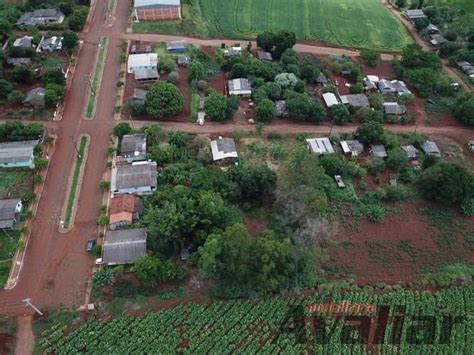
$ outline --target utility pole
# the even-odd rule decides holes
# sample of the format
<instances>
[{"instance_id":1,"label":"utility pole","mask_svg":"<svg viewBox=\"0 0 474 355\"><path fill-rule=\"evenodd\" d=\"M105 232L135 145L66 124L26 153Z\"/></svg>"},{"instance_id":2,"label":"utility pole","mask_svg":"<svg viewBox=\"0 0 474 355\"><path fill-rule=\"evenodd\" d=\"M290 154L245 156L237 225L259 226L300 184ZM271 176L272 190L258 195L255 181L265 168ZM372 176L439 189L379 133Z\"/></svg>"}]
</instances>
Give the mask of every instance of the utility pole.
<instances>
[{"instance_id":1,"label":"utility pole","mask_svg":"<svg viewBox=\"0 0 474 355\"><path fill-rule=\"evenodd\" d=\"M77 148L76 143L73 136L71 136L73 135L69 136L76 152L78 157L79 160L81 157L81 155L78 149Z\"/></svg>"},{"instance_id":2,"label":"utility pole","mask_svg":"<svg viewBox=\"0 0 474 355\"><path fill-rule=\"evenodd\" d=\"M29 306L37 313L42 316L43 316L43 313L35 306L31 303L31 299L30 298L26 298L22 300L25 304L25 306Z\"/></svg>"}]
</instances>

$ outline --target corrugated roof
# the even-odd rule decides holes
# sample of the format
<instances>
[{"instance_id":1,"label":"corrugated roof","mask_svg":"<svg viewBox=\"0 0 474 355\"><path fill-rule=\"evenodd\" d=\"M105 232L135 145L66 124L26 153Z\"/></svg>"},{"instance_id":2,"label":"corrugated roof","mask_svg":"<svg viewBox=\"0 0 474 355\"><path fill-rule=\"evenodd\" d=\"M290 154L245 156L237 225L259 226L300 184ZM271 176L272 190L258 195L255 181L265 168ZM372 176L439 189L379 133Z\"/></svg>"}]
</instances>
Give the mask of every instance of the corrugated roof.
<instances>
[{"instance_id":1,"label":"corrugated roof","mask_svg":"<svg viewBox=\"0 0 474 355\"><path fill-rule=\"evenodd\" d=\"M180 6L180 0L135 0L134 5L135 8L146 7L151 7L176 6Z\"/></svg>"},{"instance_id":2,"label":"corrugated roof","mask_svg":"<svg viewBox=\"0 0 474 355\"><path fill-rule=\"evenodd\" d=\"M214 161L216 161L228 158L238 158L238 154L236 148L235 141L231 138L222 138L220 139L211 141L211 149Z\"/></svg>"},{"instance_id":3,"label":"corrugated roof","mask_svg":"<svg viewBox=\"0 0 474 355\"><path fill-rule=\"evenodd\" d=\"M426 141L423 145L422 147L424 152L428 155L432 155L434 156L441 157L441 152L437 145L434 141Z\"/></svg>"},{"instance_id":4,"label":"corrugated roof","mask_svg":"<svg viewBox=\"0 0 474 355\"><path fill-rule=\"evenodd\" d=\"M107 231L105 238L105 242L103 246L103 262L109 265L126 264L133 263L142 256L146 255L146 238L147 240L146 230L142 228L143 229L132 229L112 231Z\"/></svg>"},{"instance_id":5,"label":"corrugated roof","mask_svg":"<svg viewBox=\"0 0 474 355\"><path fill-rule=\"evenodd\" d=\"M322 95L324 100L327 107L331 107L335 105L339 104L339 102L335 94L333 93L331 93L327 92L329 93L325 93Z\"/></svg>"},{"instance_id":6,"label":"corrugated roof","mask_svg":"<svg viewBox=\"0 0 474 355\"><path fill-rule=\"evenodd\" d=\"M115 189L119 191L125 189L145 187L155 187L157 184L157 167L156 162L143 162L139 163L129 164L123 165L119 165L114 169L115 177Z\"/></svg>"},{"instance_id":7,"label":"corrugated roof","mask_svg":"<svg viewBox=\"0 0 474 355\"><path fill-rule=\"evenodd\" d=\"M342 104L348 104L354 107L368 107L370 106L369 101L366 95L362 94L355 94L351 95L344 95L340 96Z\"/></svg>"},{"instance_id":8,"label":"corrugated roof","mask_svg":"<svg viewBox=\"0 0 474 355\"><path fill-rule=\"evenodd\" d=\"M3 200L0 200L0 219L1 221L12 220L14 219L16 212L16 207L21 200L19 199L7 199Z\"/></svg>"},{"instance_id":9,"label":"corrugated roof","mask_svg":"<svg viewBox=\"0 0 474 355\"><path fill-rule=\"evenodd\" d=\"M10 142L4 143L0 143L0 164L10 163L20 163L29 162L32 158L34 147L38 144L38 140L29 140L31 141Z\"/></svg>"},{"instance_id":10,"label":"corrugated roof","mask_svg":"<svg viewBox=\"0 0 474 355\"><path fill-rule=\"evenodd\" d=\"M314 154L315 153L319 155L331 154L335 152L333 147L329 139L330 138L325 137L323 138L318 138L308 139L305 141L309 144L308 145Z\"/></svg>"},{"instance_id":11,"label":"corrugated roof","mask_svg":"<svg viewBox=\"0 0 474 355\"><path fill-rule=\"evenodd\" d=\"M388 156L386 150L384 146L379 144L375 144L377 145L371 145L371 149L372 155L373 155L380 158L385 158Z\"/></svg>"},{"instance_id":12,"label":"corrugated roof","mask_svg":"<svg viewBox=\"0 0 474 355\"><path fill-rule=\"evenodd\" d=\"M137 134L133 135L124 135L121 142L121 156L124 158L130 158L134 160L144 160L146 156L147 151L146 136L145 134Z\"/></svg>"}]
</instances>

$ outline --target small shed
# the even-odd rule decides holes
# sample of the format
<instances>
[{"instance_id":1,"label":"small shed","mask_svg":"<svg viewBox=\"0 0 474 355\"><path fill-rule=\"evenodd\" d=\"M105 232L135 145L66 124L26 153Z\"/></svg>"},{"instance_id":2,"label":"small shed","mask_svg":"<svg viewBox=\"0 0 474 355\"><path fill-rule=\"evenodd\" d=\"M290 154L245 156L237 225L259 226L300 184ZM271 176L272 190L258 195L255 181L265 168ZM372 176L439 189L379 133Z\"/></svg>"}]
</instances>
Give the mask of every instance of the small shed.
<instances>
[{"instance_id":1,"label":"small shed","mask_svg":"<svg viewBox=\"0 0 474 355\"><path fill-rule=\"evenodd\" d=\"M250 96L252 93L252 88L251 84L249 80L245 78L236 78L238 79L229 80L228 83L228 90L229 95L246 96Z\"/></svg>"},{"instance_id":2,"label":"small shed","mask_svg":"<svg viewBox=\"0 0 474 355\"><path fill-rule=\"evenodd\" d=\"M346 187L344 182L341 176L339 175L335 175L334 177L337 184L339 188L344 188Z\"/></svg>"},{"instance_id":3,"label":"small shed","mask_svg":"<svg viewBox=\"0 0 474 355\"><path fill-rule=\"evenodd\" d=\"M442 45L448 42L448 41L445 37L440 34L432 34L434 35L430 35L430 42L432 45L437 47Z\"/></svg>"},{"instance_id":4,"label":"small shed","mask_svg":"<svg viewBox=\"0 0 474 355\"><path fill-rule=\"evenodd\" d=\"M401 147L405 152L407 156L410 160L416 160L418 157L418 149L417 149L412 145L406 145Z\"/></svg>"},{"instance_id":5,"label":"small shed","mask_svg":"<svg viewBox=\"0 0 474 355\"><path fill-rule=\"evenodd\" d=\"M441 157L441 152L437 145L434 141L427 141L423 144L422 148L426 155L432 156Z\"/></svg>"},{"instance_id":6,"label":"small shed","mask_svg":"<svg viewBox=\"0 0 474 355\"><path fill-rule=\"evenodd\" d=\"M8 57L7 60L7 64L12 65L10 66L26 65L30 65L31 63L31 58L18 58Z\"/></svg>"},{"instance_id":7,"label":"small shed","mask_svg":"<svg viewBox=\"0 0 474 355\"><path fill-rule=\"evenodd\" d=\"M187 42L184 40L179 40L177 41L173 41L167 42L166 47L167 52L172 53L183 53L187 51L188 47Z\"/></svg>"},{"instance_id":8,"label":"small shed","mask_svg":"<svg viewBox=\"0 0 474 355\"><path fill-rule=\"evenodd\" d=\"M20 38L18 38L16 39L13 44L13 47L23 47L28 48L32 47L32 43L33 37L31 36L24 36Z\"/></svg>"},{"instance_id":9,"label":"small shed","mask_svg":"<svg viewBox=\"0 0 474 355\"><path fill-rule=\"evenodd\" d=\"M401 105L396 102L387 102L383 104L383 112L387 115L402 115L406 113L407 111L406 107L405 105Z\"/></svg>"},{"instance_id":10,"label":"small shed","mask_svg":"<svg viewBox=\"0 0 474 355\"><path fill-rule=\"evenodd\" d=\"M388 156L386 150L384 146L380 144L372 144L371 147L371 154L376 157L379 158L384 159Z\"/></svg>"},{"instance_id":11,"label":"small shed","mask_svg":"<svg viewBox=\"0 0 474 355\"><path fill-rule=\"evenodd\" d=\"M327 92L329 93L324 93L322 96L325 103L328 108L329 108L335 105L339 104L339 102L335 94L333 93Z\"/></svg>"},{"instance_id":12,"label":"small shed","mask_svg":"<svg viewBox=\"0 0 474 355\"><path fill-rule=\"evenodd\" d=\"M22 210L22 203L20 199L5 199L0 201L0 229L12 229L14 224L17 220L17 216Z\"/></svg>"},{"instance_id":13,"label":"small shed","mask_svg":"<svg viewBox=\"0 0 474 355\"><path fill-rule=\"evenodd\" d=\"M134 71L134 78L136 81L143 82L158 81L160 77L157 68L153 69L149 68L151 69L138 69Z\"/></svg>"},{"instance_id":14,"label":"small shed","mask_svg":"<svg viewBox=\"0 0 474 355\"><path fill-rule=\"evenodd\" d=\"M329 82L326 76L321 72L317 78L316 79L316 83L323 86L326 86Z\"/></svg>"},{"instance_id":15,"label":"small shed","mask_svg":"<svg viewBox=\"0 0 474 355\"><path fill-rule=\"evenodd\" d=\"M179 55L177 58L177 62L178 66L185 67L187 67L191 62L191 57L187 55Z\"/></svg>"},{"instance_id":16,"label":"small shed","mask_svg":"<svg viewBox=\"0 0 474 355\"><path fill-rule=\"evenodd\" d=\"M331 154L335 153L334 149L328 137L324 137L322 138L317 138L307 139L306 141L308 145L308 148L314 153L318 155L324 155Z\"/></svg>"},{"instance_id":17,"label":"small shed","mask_svg":"<svg viewBox=\"0 0 474 355\"><path fill-rule=\"evenodd\" d=\"M210 144L211 148L212 155L215 162L222 161L235 161L238 159L238 155L234 139L230 138L224 138L220 137L216 140L212 140Z\"/></svg>"},{"instance_id":18,"label":"small shed","mask_svg":"<svg viewBox=\"0 0 474 355\"><path fill-rule=\"evenodd\" d=\"M289 115L286 108L286 100L278 100L280 101L276 101L276 111L277 117L289 117Z\"/></svg>"},{"instance_id":19,"label":"small shed","mask_svg":"<svg viewBox=\"0 0 474 355\"><path fill-rule=\"evenodd\" d=\"M474 152L474 140L470 140L468 143L468 147L471 152Z\"/></svg>"},{"instance_id":20,"label":"small shed","mask_svg":"<svg viewBox=\"0 0 474 355\"><path fill-rule=\"evenodd\" d=\"M240 47L235 46L224 50L224 57L230 57L238 55L241 55L242 51L242 48Z\"/></svg>"},{"instance_id":21,"label":"small shed","mask_svg":"<svg viewBox=\"0 0 474 355\"><path fill-rule=\"evenodd\" d=\"M133 93L132 99L137 102L144 104L145 100L146 100L146 96L148 92L147 90L135 88L134 91L134 95Z\"/></svg>"},{"instance_id":22,"label":"small shed","mask_svg":"<svg viewBox=\"0 0 474 355\"><path fill-rule=\"evenodd\" d=\"M356 140L348 140L346 141L341 141L340 143L344 154L347 155L349 154L354 157L359 155L363 152L364 148L364 146L360 141Z\"/></svg>"},{"instance_id":23,"label":"small shed","mask_svg":"<svg viewBox=\"0 0 474 355\"><path fill-rule=\"evenodd\" d=\"M258 50L257 54L259 59L263 62L272 62L273 58L272 59L272 54L269 52L261 50Z\"/></svg>"},{"instance_id":24,"label":"small shed","mask_svg":"<svg viewBox=\"0 0 474 355\"><path fill-rule=\"evenodd\" d=\"M439 28L435 25L430 23L427 27L426 30L427 30L429 34L439 34L440 32Z\"/></svg>"},{"instance_id":25,"label":"small shed","mask_svg":"<svg viewBox=\"0 0 474 355\"><path fill-rule=\"evenodd\" d=\"M147 234L144 228L138 229L128 229L124 230L108 231L105 236L105 241L103 247L103 263L110 265L115 265L132 264L138 259L146 254L146 248Z\"/></svg>"},{"instance_id":26,"label":"small shed","mask_svg":"<svg viewBox=\"0 0 474 355\"><path fill-rule=\"evenodd\" d=\"M409 10L405 11L404 16L410 21L414 21L418 19L423 19L427 17L423 10L421 9L411 9L413 10Z\"/></svg>"}]
</instances>

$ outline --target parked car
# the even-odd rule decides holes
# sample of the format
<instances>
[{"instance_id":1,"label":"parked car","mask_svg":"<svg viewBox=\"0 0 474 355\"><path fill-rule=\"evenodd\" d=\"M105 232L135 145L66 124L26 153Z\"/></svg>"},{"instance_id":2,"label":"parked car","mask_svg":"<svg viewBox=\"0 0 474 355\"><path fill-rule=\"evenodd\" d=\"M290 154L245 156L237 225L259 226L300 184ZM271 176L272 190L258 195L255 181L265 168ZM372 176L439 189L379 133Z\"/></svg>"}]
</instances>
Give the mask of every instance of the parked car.
<instances>
[{"instance_id":1,"label":"parked car","mask_svg":"<svg viewBox=\"0 0 474 355\"><path fill-rule=\"evenodd\" d=\"M88 240L86 248L87 252L92 252L92 250L96 244L96 240L92 239L91 239L89 240Z\"/></svg>"}]
</instances>

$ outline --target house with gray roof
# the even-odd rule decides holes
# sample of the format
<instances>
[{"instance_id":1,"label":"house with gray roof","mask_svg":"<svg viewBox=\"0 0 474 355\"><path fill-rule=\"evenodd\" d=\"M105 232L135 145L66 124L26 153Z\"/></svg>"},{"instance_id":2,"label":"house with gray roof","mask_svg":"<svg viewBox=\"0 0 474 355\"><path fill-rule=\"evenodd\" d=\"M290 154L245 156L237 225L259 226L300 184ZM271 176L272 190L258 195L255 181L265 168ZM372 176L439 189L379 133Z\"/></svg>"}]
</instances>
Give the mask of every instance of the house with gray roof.
<instances>
[{"instance_id":1,"label":"house with gray roof","mask_svg":"<svg viewBox=\"0 0 474 355\"><path fill-rule=\"evenodd\" d=\"M25 36L18 38L14 41L13 46L14 47L20 47L31 48L32 46L33 37L31 36Z\"/></svg>"},{"instance_id":2,"label":"house with gray roof","mask_svg":"<svg viewBox=\"0 0 474 355\"><path fill-rule=\"evenodd\" d=\"M433 141L426 141L422 146L422 148L426 155L432 156L441 157L441 152L439 148L435 142Z\"/></svg>"},{"instance_id":3,"label":"house with gray roof","mask_svg":"<svg viewBox=\"0 0 474 355\"><path fill-rule=\"evenodd\" d=\"M408 20L413 22L414 21L418 19L421 19L428 18L422 9L411 9L413 10L408 10L404 12L404 15Z\"/></svg>"},{"instance_id":4,"label":"house with gray roof","mask_svg":"<svg viewBox=\"0 0 474 355\"><path fill-rule=\"evenodd\" d=\"M5 199L0 201L0 229L4 229L8 230L13 228L13 224L17 222L17 215L21 212L22 208L22 203L20 199Z\"/></svg>"},{"instance_id":5,"label":"house with gray roof","mask_svg":"<svg viewBox=\"0 0 474 355\"><path fill-rule=\"evenodd\" d=\"M178 66L185 67L187 67L191 62L191 57L187 55L179 55L177 58L177 62Z\"/></svg>"},{"instance_id":6,"label":"house with gray roof","mask_svg":"<svg viewBox=\"0 0 474 355\"><path fill-rule=\"evenodd\" d=\"M146 99L146 96L148 92L147 90L135 88L134 91L134 93L132 97L132 100L141 104L144 104Z\"/></svg>"},{"instance_id":7,"label":"house with gray roof","mask_svg":"<svg viewBox=\"0 0 474 355\"><path fill-rule=\"evenodd\" d=\"M384 159L388 156L386 150L384 146L380 144L372 144L370 150L372 155L375 157L379 158Z\"/></svg>"},{"instance_id":8,"label":"house with gray roof","mask_svg":"<svg viewBox=\"0 0 474 355\"><path fill-rule=\"evenodd\" d=\"M0 168L28 168L33 169L35 168L34 159L34 149L38 142L37 140L29 140L31 141L8 142L4 143L0 143Z\"/></svg>"},{"instance_id":9,"label":"house with gray roof","mask_svg":"<svg viewBox=\"0 0 474 355\"><path fill-rule=\"evenodd\" d=\"M22 15L17 22L17 25L22 26L33 26L53 24L58 24L63 22L65 18L65 14L56 9L38 9L31 12L27 12Z\"/></svg>"},{"instance_id":10,"label":"house with gray roof","mask_svg":"<svg viewBox=\"0 0 474 355\"><path fill-rule=\"evenodd\" d=\"M45 106L44 98L46 90L45 88L40 87L31 90L26 93L25 98L23 101L23 104L35 107L36 108L40 108Z\"/></svg>"},{"instance_id":11,"label":"house with gray roof","mask_svg":"<svg viewBox=\"0 0 474 355\"><path fill-rule=\"evenodd\" d=\"M368 98L365 94L353 94L351 95L341 95L340 97L342 104L348 105L357 108L365 107L369 107L370 106Z\"/></svg>"},{"instance_id":12,"label":"house with gray roof","mask_svg":"<svg viewBox=\"0 0 474 355\"><path fill-rule=\"evenodd\" d=\"M229 162L234 162L238 159L238 155L234 139L230 138L225 138L219 137L219 138L210 142L212 155L215 162L222 162L220 161Z\"/></svg>"},{"instance_id":13,"label":"house with gray roof","mask_svg":"<svg viewBox=\"0 0 474 355\"><path fill-rule=\"evenodd\" d=\"M47 38L42 40L39 46L39 50L42 51L51 52L58 51L62 50L62 45L63 37L53 36L48 38Z\"/></svg>"},{"instance_id":14,"label":"house with gray roof","mask_svg":"<svg viewBox=\"0 0 474 355\"><path fill-rule=\"evenodd\" d=\"M143 195L149 195L157 188L157 166L156 162L148 161L142 161L140 162L135 162L131 164L117 165L112 169L111 189L113 196L126 194Z\"/></svg>"},{"instance_id":15,"label":"house with gray roof","mask_svg":"<svg viewBox=\"0 0 474 355\"><path fill-rule=\"evenodd\" d=\"M228 83L228 90L229 95L246 96L250 96L252 93L252 87L250 81L246 78L236 78L238 79L229 80Z\"/></svg>"},{"instance_id":16,"label":"house with gray roof","mask_svg":"<svg viewBox=\"0 0 474 355\"><path fill-rule=\"evenodd\" d=\"M31 63L31 58L23 57L25 58L18 58L8 57L7 60L7 64L12 65L10 66L26 65L30 65Z\"/></svg>"},{"instance_id":17,"label":"house with gray roof","mask_svg":"<svg viewBox=\"0 0 474 355\"><path fill-rule=\"evenodd\" d=\"M258 50L257 53L258 58L263 62L272 62L273 60L272 54L269 52L261 50Z\"/></svg>"},{"instance_id":18,"label":"house with gray roof","mask_svg":"<svg viewBox=\"0 0 474 355\"><path fill-rule=\"evenodd\" d=\"M136 161L141 161L146 159L147 149L146 134L135 134L133 135L124 135L122 138L120 148L121 157L125 160L130 163Z\"/></svg>"},{"instance_id":19,"label":"house with gray roof","mask_svg":"<svg viewBox=\"0 0 474 355\"><path fill-rule=\"evenodd\" d=\"M143 21L175 20L181 19L181 0L134 0L133 9L133 16L136 22Z\"/></svg>"},{"instance_id":20,"label":"house with gray roof","mask_svg":"<svg viewBox=\"0 0 474 355\"><path fill-rule=\"evenodd\" d=\"M406 114L407 110L405 105L401 105L396 102L385 102L383 105L383 112L387 115L401 115Z\"/></svg>"},{"instance_id":21,"label":"house with gray roof","mask_svg":"<svg viewBox=\"0 0 474 355\"><path fill-rule=\"evenodd\" d=\"M167 52L172 53L183 53L187 51L188 47L187 42L184 40L178 40L176 41L170 41L166 43L166 48Z\"/></svg>"},{"instance_id":22,"label":"house with gray roof","mask_svg":"<svg viewBox=\"0 0 474 355\"><path fill-rule=\"evenodd\" d=\"M335 153L334 149L328 137L325 137L321 138L317 138L307 139L306 141L309 149L314 153L318 155L324 155L331 154Z\"/></svg>"},{"instance_id":23,"label":"house with gray roof","mask_svg":"<svg viewBox=\"0 0 474 355\"><path fill-rule=\"evenodd\" d=\"M443 44L448 42L448 41L445 37L440 34L433 34L431 35L430 36L430 42L433 46L437 47L442 45Z\"/></svg>"},{"instance_id":24,"label":"house with gray roof","mask_svg":"<svg viewBox=\"0 0 474 355\"><path fill-rule=\"evenodd\" d=\"M353 157L360 155L363 152L364 148L364 144L357 140L348 140L346 141L341 141L340 144L344 154L346 155L350 154Z\"/></svg>"},{"instance_id":25,"label":"house with gray roof","mask_svg":"<svg viewBox=\"0 0 474 355\"><path fill-rule=\"evenodd\" d=\"M103 249L102 262L107 265L114 265L133 264L138 259L146 254L146 250L147 234L145 229L142 228L138 229L129 229L109 231L106 232L105 239L102 250Z\"/></svg>"},{"instance_id":26,"label":"house with gray roof","mask_svg":"<svg viewBox=\"0 0 474 355\"><path fill-rule=\"evenodd\" d=\"M326 86L329 82L326 76L321 72L317 78L315 79L316 83L323 86Z\"/></svg>"},{"instance_id":27,"label":"house with gray roof","mask_svg":"<svg viewBox=\"0 0 474 355\"><path fill-rule=\"evenodd\" d=\"M412 160L416 160L418 157L418 149L417 149L412 145L406 145L401 147L403 151L405 151L406 154L408 158Z\"/></svg>"},{"instance_id":28,"label":"house with gray roof","mask_svg":"<svg viewBox=\"0 0 474 355\"><path fill-rule=\"evenodd\" d=\"M278 100L280 101L276 101L275 105L276 107L276 113L277 117L289 117L288 110L287 112L286 105L286 100Z\"/></svg>"}]
</instances>

